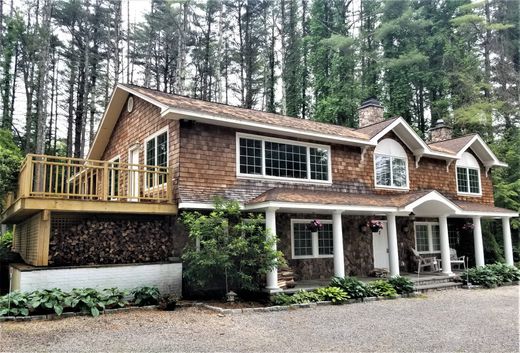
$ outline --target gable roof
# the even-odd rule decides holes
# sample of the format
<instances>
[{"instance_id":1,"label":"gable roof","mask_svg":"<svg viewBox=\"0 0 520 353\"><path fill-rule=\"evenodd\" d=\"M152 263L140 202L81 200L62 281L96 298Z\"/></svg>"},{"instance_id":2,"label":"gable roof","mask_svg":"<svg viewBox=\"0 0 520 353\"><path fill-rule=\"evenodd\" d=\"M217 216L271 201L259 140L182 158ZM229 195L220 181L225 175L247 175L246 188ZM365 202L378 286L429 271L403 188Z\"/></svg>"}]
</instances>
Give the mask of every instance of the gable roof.
<instances>
[{"instance_id":1,"label":"gable roof","mask_svg":"<svg viewBox=\"0 0 520 353\"><path fill-rule=\"evenodd\" d=\"M317 141L357 146L365 149L369 146L375 146L383 136L392 131L404 142L416 157L416 163L424 156L446 160L448 166L453 160L459 159L462 153L455 152L453 145L426 144L402 117L398 117L357 129L310 120L297 118L196 99L186 97L128 84L118 84L113 91L110 101L105 111L87 158L92 159L100 159L107 145L120 113L129 95L134 95L160 108L161 117L178 120L187 119L212 124L292 137L310 139ZM483 161L484 165L488 168L495 165L506 166L499 161L480 137L471 139L472 148Z\"/></svg>"}]
</instances>

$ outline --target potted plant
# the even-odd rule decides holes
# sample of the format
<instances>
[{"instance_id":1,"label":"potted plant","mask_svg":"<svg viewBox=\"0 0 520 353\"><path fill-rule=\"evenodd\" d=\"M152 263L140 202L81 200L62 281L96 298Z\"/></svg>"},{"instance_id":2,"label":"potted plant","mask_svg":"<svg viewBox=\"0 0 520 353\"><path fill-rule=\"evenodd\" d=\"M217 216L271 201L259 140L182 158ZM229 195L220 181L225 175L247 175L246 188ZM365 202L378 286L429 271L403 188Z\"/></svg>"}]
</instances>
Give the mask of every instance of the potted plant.
<instances>
[{"instance_id":1,"label":"potted plant","mask_svg":"<svg viewBox=\"0 0 520 353\"><path fill-rule=\"evenodd\" d=\"M380 233L381 229L383 229L383 222L382 222L378 220L371 220L367 223L367 227L370 228L371 232L374 233Z\"/></svg>"},{"instance_id":2,"label":"potted plant","mask_svg":"<svg viewBox=\"0 0 520 353\"><path fill-rule=\"evenodd\" d=\"M321 229L323 228L323 224L317 220L313 220L307 225L307 229L312 233L316 233Z\"/></svg>"}]
</instances>

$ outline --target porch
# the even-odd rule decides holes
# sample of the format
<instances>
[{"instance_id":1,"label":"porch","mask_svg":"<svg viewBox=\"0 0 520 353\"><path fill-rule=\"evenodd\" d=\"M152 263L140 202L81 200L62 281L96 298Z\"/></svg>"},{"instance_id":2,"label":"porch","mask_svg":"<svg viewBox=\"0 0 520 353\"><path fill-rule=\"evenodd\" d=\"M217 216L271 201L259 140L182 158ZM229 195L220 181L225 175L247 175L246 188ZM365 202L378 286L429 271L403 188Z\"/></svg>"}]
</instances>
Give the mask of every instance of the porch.
<instances>
[{"instance_id":1,"label":"porch","mask_svg":"<svg viewBox=\"0 0 520 353\"><path fill-rule=\"evenodd\" d=\"M9 193L4 201L4 211L0 217L0 223L16 224L42 211L102 213L152 214L172 215L177 213L177 208L174 203L173 182L173 174L170 167L124 163L118 160L104 161L65 157L28 154L22 164L18 179L18 189L13 193Z\"/></svg>"},{"instance_id":2,"label":"porch","mask_svg":"<svg viewBox=\"0 0 520 353\"><path fill-rule=\"evenodd\" d=\"M350 255L345 250L344 242L362 232L357 230L362 224L353 217L375 218L385 223L384 228L387 237L384 241L384 251L380 251L380 257L386 259L386 267L389 271L389 276L396 276L403 272L403 249L410 248L402 240L405 226L403 220L413 225L416 219L433 219L438 226L438 251L442 265L440 275L453 277L454 273L452 269L448 228L448 219L471 219L474 248L474 260L477 267L485 264L482 234L481 219L486 218L498 219L502 220L505 259L507 264L513 265L513 255L509 222L511 217L517 217L518 213L489 205L452 200L436 191L423 191L392 195L364 194L364 195L339 192L310 191L306 190L272 189L253 200L244 208L249 211L265 211L266 227L271 230L271 236L277 234L277 214L306 214L318 219L328 220L330 227L332 247L326 256L321 256L317 245L318 239L309 242L307 248L313 248L309 253L314 255L313 261L323 263L327 260L332 272L324 278L333 276L343 277L351 272L351 267L345 265L346 255ZM278 270L274 269L268 274L266 289L271 292L280 291L278 279ZM300 282L300 286L313 284L311 283ZM294 260L294 250L289 254ZM374 257L373 268L382 266L376 266ZM290 246L294 249L294 240ZM430 248L432 243L430 235Z\"/></svg>"}]
</instances>

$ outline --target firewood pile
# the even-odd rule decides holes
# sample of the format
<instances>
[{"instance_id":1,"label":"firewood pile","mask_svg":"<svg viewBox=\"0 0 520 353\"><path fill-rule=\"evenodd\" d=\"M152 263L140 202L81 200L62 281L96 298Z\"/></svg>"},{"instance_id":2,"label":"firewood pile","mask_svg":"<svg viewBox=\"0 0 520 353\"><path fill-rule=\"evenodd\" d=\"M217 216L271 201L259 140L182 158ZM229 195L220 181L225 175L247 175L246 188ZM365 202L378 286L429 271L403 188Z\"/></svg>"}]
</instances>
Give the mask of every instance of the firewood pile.
<instances>
[{"instance_id":1,"label":"firewood pile","mask_svg":"<svg viewBox=\"0 0 520 353\"><path fill-rule=\"evenodd\" d=\"M287 267L283 267L285 268L279 268L278 271L278 287L284 289L290 288L294 288L295 286L295 276L294 272L291 268Z\"/></svg>"},{"instance_id":2,"label":"firewood pile","mask_svg":"<svg viewBox=\"0 0 520 353\"><path fill-rule=\"evenodd\" d=\"M172 255L173 247L173 236L167 222L155 221L120 220L110 221L100 221L91 219L83 221L65 231L54 229L51 234L49 253L49 266L109 264L116 264L166 261Z\"/></svg>"}]
</instances>

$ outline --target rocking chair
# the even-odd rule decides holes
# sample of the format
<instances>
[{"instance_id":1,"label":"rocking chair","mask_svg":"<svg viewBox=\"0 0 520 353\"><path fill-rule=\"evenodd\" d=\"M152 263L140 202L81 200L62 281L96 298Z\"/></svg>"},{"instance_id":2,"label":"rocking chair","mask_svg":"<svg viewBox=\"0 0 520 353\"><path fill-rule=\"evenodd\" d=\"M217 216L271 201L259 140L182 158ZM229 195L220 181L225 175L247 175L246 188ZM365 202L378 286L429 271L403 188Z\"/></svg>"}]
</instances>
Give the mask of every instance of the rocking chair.
<instances>
[{"instance_id":1,"label":"rocking chair","mask_svg":"<svg viewBox=\"0 0 520 353\"><path fill-rule=\"evenodd\" d=\"M426 268L424 267L429 267L429 272L434 272L438 271L438 263L436 257L423 257L418 253L416 249L412 248L411 249L411 250L417 262L417 271L418 277L422 269Z\"/></svg>"}]
</instances>

